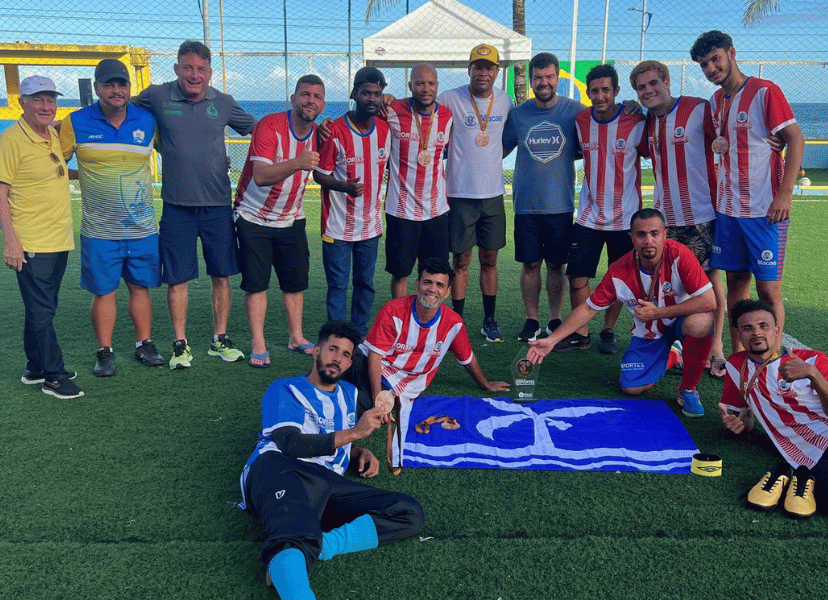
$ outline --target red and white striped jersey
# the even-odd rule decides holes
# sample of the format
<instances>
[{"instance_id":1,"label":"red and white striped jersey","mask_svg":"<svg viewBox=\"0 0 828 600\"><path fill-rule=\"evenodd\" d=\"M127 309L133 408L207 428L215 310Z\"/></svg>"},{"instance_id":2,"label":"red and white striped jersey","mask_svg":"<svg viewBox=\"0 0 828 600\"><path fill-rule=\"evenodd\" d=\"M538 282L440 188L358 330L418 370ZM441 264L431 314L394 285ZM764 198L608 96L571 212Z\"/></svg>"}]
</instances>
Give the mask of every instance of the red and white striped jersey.
<instances>
[{"instance_id":1,"label":"red and white striped jersey","mask_svg":"<svg viewBox=\"0 0 828 600\"><path fill-rule=\"evenodd\" d=\"M639 299L646 299L650 289L653 275L646 272L638 266L635 255L635 251L631 251L609 266L607 273L588 299L587 304L594 310L607 310L616 299L624 303L633 315L632 335L647 340L658 339L672 326L676 319L660 319L656 321L644 322L636 318L634 311ZM702 294L713 287L691 250L682 244L666 238L656 286L657 298L651 302L660 307L675 305Z\"/></svg>"},{"instance_id":2,"label":"red and white striped jersey","mask_svg":"<svg viewBox=\"0 0 828 600\"><path fill-rule=\"evenodd\" d=\"M363 194L357 197L322 187L321 233L334 239L351 242L367 240L382 235L382 199L380 193L391 144L389 128L386 121L374 118L374 126L370 132L362 134L352 128L344 114L331 124L331 135L321 148L318 170L343 182L359 177L364 186Z\"/></svg>"},{"instance_id":3,"label":"red and white striped jersey","mask_svg":"<svg viewBox=\"0 0 828 600\"><path fill-rule=\"evenodd\" d=\"M617 114L607 122L599 121L592 117L592 108L585 108L576 116L576 125L584 159L584 178L577 210L577 221L580 225L598 230L613 230L618 231L630 229L631 216L642 207L639 147L642 141L645 127L644 115L628 115L623 113L623 107L619 107Z\"/></svg>"},{"instance_id":4,"label":"red and white striped jersey","mask_svg":"<svg viewBox=\"0 0 828 600\"><path fill-rule=\"evenodd\" d=\"M391 300L382 306L365 340L359 347L366 357L370 351L382 356L382 377L395 394L412 399L420 395L431 382L442 360L450 349L462 366L468 364L473 359L473 352L463 320L458 314L443 304L437 314L429 323L421 323L416 316L415 303L418 298L414 295Z\"/></svg>"},{"instance_id":5,"label":"red and white striped jersey","mask_svg":"<svg viewBox=\"0 0 828 600\"><path fill-rule=\"evenodd\" d=\"M688 226L705 223L715 219L715 204L716 174L711 146L715 133L709 103L704 99L686 96L678 98L669 112L665 116L648 115L646 131L655 180L654 193L654 208L663 213L667 226Z\"/></svg>"},{"instance_id":6,"label":"red and white striped jersey","mask_svg":"<svg viewBox=\"0 0 828 600\"><path fill-rule=\"evenodd\" d=\"M778 192L784 173L784 161L781 154L772 151L766 139L770 133L776 133L789 125L796 123L792 110L781 90L772 82L750 76L732 98L725 95L723 89L718 89L711 98L711 108L715 128L728 142L728 150L720 159L717 192L717 211L730 216L748 218L765 217L774 197ZM726 126L721 125L719 120L727 120Z\"/></svg>"},{"instance_id":7,"label":"red and white striped jersey","mask_svg":"<svg viewBox=\"0 0 828 600\"><path fill-rule=\"evenodd\" d=\"M756 380L749 393L748 402L753 413L786 461L793 467L802 466L812 468L828 448L828 418L817 394L807 378L788 383L779 374L779 368L794 355L817 368L823 376L828 377L828 359L824 353L815 350L791 349L767 364ZM726 363L726 378L721 403L733 410L745 409L745 402L740 390L740 372L744 362L748 361L745 377L745 385L749 383L760 364L748 358L746 351L733 354Z\"/></svg>"},{"instance_id":8,"label":"red and white striped jersey","mask_svg":"<svg viewBox=\"0 0 828 600\"><path fill-rule=\"evenodd\" d=\"M409 97L393 102L388 108L387 122L391 130L392 142L388 186L385 207L386 213L397 217L415 221L425 221L446 213L449 209L446 193L446 179L442 154L448 143L452 125L452 114L445 106L435 103L434 114L430 117L419 115L423 135L430 131L426 149L432 155L430 164L423 166L418 164L418 155L422 149L417 127L413 119L412 102ZM429 127L430 119L436 119L435 124Z\"/></svg>"},{"instance_id":9,"label":"red and white striped jersey","mask_svg":"<svg viewBox=\"0 0 828 600\"><path fill-rule=\"evenodd\" d=\"M290 124L290 111L270 114L257 122L253 130L249 151L236 191L235 209L271 221L292 220L304 218L302 200L310 171L299 170L283 181L272 186L258 186L253 180L253 161L261 161L271 165L293 159L300 155L307 145L312 150L316 150L316 125L314 124L310 133L302 139L295 137Z\"/></svg>"}]
</instances>

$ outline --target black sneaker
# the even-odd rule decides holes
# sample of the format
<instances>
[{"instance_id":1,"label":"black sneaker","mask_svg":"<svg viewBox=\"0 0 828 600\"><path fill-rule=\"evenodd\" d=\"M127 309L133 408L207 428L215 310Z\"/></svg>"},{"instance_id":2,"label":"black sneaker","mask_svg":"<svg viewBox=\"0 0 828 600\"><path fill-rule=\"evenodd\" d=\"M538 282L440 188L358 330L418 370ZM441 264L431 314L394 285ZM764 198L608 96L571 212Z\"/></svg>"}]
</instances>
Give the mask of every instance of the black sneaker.
<instances>
[{"instance_id":1,"label":"black sneaker","mask_svg":"<svg viewBox=\"0 0 828 600\"><path fill-rule=\"evenodd\" d=\"M32 371L26 370L21 378L21 382L27 385L40 384L44 383L45 376L42 371ZM69 379L75 379L77 373L73 371L67 371L66 376Z\"/></svg>"},{"instance_id":2,"label":"black sneaker","mask_svg":"<svg viewBox=\"0 0 828 600\"><path fill-rule=\"evenodd\" d=\"M553 351L558 352L564 352L575 349L581 349L583 350L591 348L591 334L584 336L575 332L564 338L554 346Z\"/></svg>"},{"instance_id":3,"label":"black sneaker","mask_svg":"<svg viewBox=\"0 0 828 600\"><path fill-rule=\"evenodd\" d=\"M134 354L134 358L146 366L160 366L164 364L164 359L158 352L155 345L151 340L148 339L141 342L141 344L135 348Z\"/></svg>"},{"instance_id":4,"label":"black sneaker","mask_svg":"<svg viewBox=\"0 0 828 600\"><path fill-rule=\"evenodd\" d=\"M56 381L52 381L44 380L42 387L42 391L46 394L51 395L60 399L70 399L80 397L84 395L83 391L69 379L61 379Z\"/></svg>"},{"instance_id":5,"label":"black sneaker","mask_svg":"<svg viewBox=\"0 0 828 600\"><path fill-rule=\"evenodd\" d=\"M561 319L553 319L548 322L546 329L546 335L551 335L562 323Z\"/></svg>"},{"instance_id":6,"label":"black sneaker","mask_svg":"<svg viewBox=\"0 0 828 600\"><path fill-rule=\"evenodd\" d=\"M617 352L618 348L613 329L607 328L600 332L599 352L603 354L613 354Z\"/></svg>"},{"instance_id":7,"label":"black sneaker","mask_svg":"<svg viewBox=\"0 0 828 600\"><path fill-rule=\"evenodd\" d=\"M526 342L531 341L536 341L538 336L541 332L540 326L538 321L533 319L526 319L524 326L520 333L518 335L518 341Z\"/></svg>"},{"instance_id":8,"label":"black sneaker","mask_svg":"<svg viewBox=\"0 0 828 600\"><path fill-rule=\"evenodd\" d=\"M96 354L97 358L95 366L93 370L93 374L98 377L103 377L114 376L116 373L116 368L113 350L107 346L98 350Z\"/></svg>"}]
</instances>

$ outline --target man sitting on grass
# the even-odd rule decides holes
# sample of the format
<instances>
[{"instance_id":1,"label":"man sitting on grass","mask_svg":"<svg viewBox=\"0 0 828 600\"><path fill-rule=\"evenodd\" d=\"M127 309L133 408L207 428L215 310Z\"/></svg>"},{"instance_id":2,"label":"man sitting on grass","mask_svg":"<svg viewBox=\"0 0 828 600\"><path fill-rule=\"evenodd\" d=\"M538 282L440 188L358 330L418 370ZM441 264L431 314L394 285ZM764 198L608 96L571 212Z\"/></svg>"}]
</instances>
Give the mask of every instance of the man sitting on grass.
<instances>
[{"instance_id":1,"label":"man sitting on grass","mask_svg":"<svg viewBox=\"0 0 828 600\"><path fill-rule=\"evenodd\" d=\"M366 438L380 426L384 414L381 408L368 409L356 422L356 390L353 385L340 381L341 374L350 367L355 345L361 338L357 329L342 321L330 321L320 329L317 345L313 348L314 366L308 375L277 380L268 388L262 400L262 427L256 447L241 475L242 501L238 507L252 511L267 529L268 536L262 552L262 560L267 566L266 582L275 586L282 600L315 599L307 576L318 559L327 560L338 554L369 549L414 535L422 528L424 519L422 507L414 498L400 493L385 491L342 477L349 464L360 477L373 477L379 473L379 462L369 450L351 444Z\"/></svg>"},{"instance_id":2,"label":"man sitting on grass","mask_svg":"<svg viewBox=\"0 0 828 600\"><path fill-rule=\"evenodd\" d=\"M667 238L664 217L659 211L647 208L632 214L630 234L634 249L612 264L599 285L585 303L575 308L559 328L543 340L532 342L528 358L536 363L541 362L559 341L586 324L600 311L607 310L617 299L625 304L634 316L631 342L621 362L620 386L623 392L632 395L638 395L650 389L676 362L683 361L683 376L678 392L678 401L687 417L699 417L705 413L696 389L705 367L705 361L712 345L713 315L716 303L712 286L693 253L686 246ZM680 343L671 353L671 345L682 338L684 346L679 356Z\"/></svg>"},{"instance_id":3,"label":"man sitting on grass","mask_svg":"<svg viewBox=\"0 0 828 600\"><path fill-rule=\"evenodd\" d=\"M776 506L790 481L784 501L784 510L793 517L805 518L814 514L818 500L821 512L828 512L828 374L828 357L820 351L801 349L784 350L780 348L780 331L773 307L764 301L746 300L737 303L731 310L731 322L745 350L731 355L726 364L727 374L720 407L724 427L738 435L751 430L757 418L786 462L766 474L748 493L748 503L756 509L769 510Z\"/></svg>"},{"instance_id":4,"label":"man sitting on grass","mask_svg":"<svg viewBox=\"0 0 828 600\"><path fill-rule=\"evenodd\" d=\"M500 381L490 382L485 376L472 350L463 318L442 303L450 294L454 272L446 260L433 257L420 262L415 286L416 294L390 300L380 309L365 340L360 346L352 370L343 377L359 387L359 412L365 411L372 407L377 396L382 390L390 389L400 400L399 431L406 431L413 401L429 386L446 354L451 351L479 387L491 393L509 391L508 383ZM394 458L401 458L398 454L404 435L394 447ZM389 468L393 461L389 455Z\"/></svg>"}]
</instances>

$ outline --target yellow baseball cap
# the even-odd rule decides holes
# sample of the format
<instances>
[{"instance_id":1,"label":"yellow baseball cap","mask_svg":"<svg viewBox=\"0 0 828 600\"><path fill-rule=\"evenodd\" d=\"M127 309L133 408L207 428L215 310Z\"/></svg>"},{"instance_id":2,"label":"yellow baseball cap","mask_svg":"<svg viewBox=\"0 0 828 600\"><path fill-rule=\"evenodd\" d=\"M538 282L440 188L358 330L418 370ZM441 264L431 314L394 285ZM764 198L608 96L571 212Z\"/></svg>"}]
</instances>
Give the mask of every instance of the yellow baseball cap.
<instances>
[{"instance_id":1,"label":"yellow baseball cap","mask_svg":"<svg viewBox=\"0 0 828 600\"><path fill-rule=\"evenodd\" d=\"M499 56L498 51L494 46L487 44L479 44L471 50L469 62L470 64L476 61L481 60L487 61L496 65L499 63Z\"/></svg>"}]
</instances>

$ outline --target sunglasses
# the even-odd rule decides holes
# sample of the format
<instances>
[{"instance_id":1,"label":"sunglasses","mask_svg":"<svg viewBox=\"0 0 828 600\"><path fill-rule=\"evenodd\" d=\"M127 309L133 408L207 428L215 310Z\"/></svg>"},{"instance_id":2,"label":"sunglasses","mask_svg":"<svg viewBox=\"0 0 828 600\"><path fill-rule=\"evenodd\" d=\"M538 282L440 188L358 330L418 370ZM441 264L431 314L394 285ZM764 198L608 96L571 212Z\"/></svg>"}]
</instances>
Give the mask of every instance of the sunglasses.
<instances>
[{"instance_id":1,"label":"sunglasses","mask_svg":"<svg viewBox=\"0 0 828 600\"><path fill-rule=\"evenodd\" d=\"M60 159L56 153L50 151L50 158L58 164L58 172L60 177L65 176L66 172L64 167Z\"/></svg>"}]
</instances>

